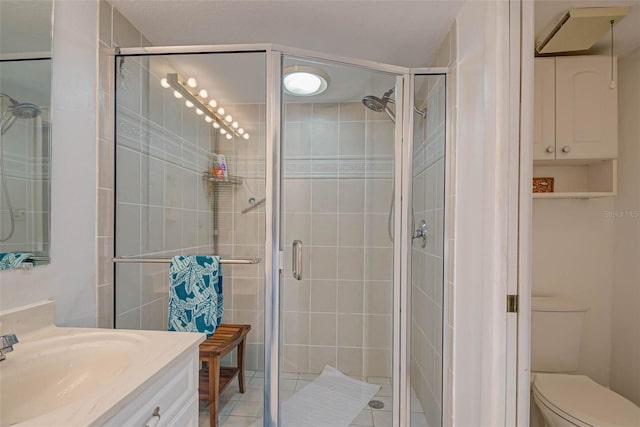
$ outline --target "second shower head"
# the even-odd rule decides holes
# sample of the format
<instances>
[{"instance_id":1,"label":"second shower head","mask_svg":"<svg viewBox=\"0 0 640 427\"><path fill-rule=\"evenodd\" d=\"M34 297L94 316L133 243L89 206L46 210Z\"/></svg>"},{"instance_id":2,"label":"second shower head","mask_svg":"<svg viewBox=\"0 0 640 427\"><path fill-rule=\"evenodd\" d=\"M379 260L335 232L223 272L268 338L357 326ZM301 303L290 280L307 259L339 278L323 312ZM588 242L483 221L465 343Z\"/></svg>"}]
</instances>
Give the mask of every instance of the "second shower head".
<instances>
[{"instance_id":1,"label":"second shower head","mask_svg":"<svg viewBox=\"0 0 640 427\"><path fill-rule=\"evenodd\" d=\"M362 98L362 102L364 106L371 110L375 112L382 113L386 113L395 124L395 114L393 110L392 111L388 104L395 104L395 100L391 96L394 91L393 87L383 94L384 95L380 98L374 95L367 95ZM426 116L426 110L421 110L414 106L414 111L418 114L423 118L427 117Z\"/></svg>"},{"instance_id":2,"label":"second shower head","mask_svg":"<svg viewBox=\"0 0 640 427\"><path fill-rule=\"evenodd\" d=\"M390 97L393 93L394 89L392 88L384 93L382 97L380 98L374 95L367 95L362 98L362 103L369 109L375 112L381 113L383 112L387 114L391 120L395 122L395 113L390 109L388 104L396 102Z\"/></svg>"}]
</instances>

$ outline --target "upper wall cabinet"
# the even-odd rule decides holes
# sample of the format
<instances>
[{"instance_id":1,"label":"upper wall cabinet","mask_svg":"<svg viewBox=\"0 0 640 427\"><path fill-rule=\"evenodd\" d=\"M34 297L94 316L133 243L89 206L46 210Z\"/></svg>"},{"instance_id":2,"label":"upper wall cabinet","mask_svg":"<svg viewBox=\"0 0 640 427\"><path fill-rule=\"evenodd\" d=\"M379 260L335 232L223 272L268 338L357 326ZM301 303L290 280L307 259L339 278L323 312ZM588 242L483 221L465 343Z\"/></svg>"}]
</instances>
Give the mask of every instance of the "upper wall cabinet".
<instances>
[{"instance_id":1,"label":"upper wall cabinet","mask_svg":"<svg viewBox=\"0 0 640 427\"><path fill-rule=\"evenodd\" d=\"M573 56L569 57L553 57L535 58L534 140L534 160L611 159L617 157L617 88L611 88L611 58L607 56ZM614 77L617 72L614 61Z\"/></svg>"}]
</instances>

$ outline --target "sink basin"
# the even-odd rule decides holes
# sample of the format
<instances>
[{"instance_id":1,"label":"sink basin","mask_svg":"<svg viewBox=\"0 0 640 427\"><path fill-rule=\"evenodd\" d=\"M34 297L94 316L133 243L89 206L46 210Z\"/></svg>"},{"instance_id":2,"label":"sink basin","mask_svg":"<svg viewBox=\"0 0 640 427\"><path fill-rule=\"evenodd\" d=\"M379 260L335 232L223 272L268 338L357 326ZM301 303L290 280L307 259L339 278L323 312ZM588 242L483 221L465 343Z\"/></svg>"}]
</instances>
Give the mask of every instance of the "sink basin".
<instances>
[{"instance_id":1,"label":"sink basin","mask_svg":"<svg viewBox=\"0 0 640 427\"><path fill-rule=\"evenodd\" d=\"M122 374L135 358L136 350L147 339L134 333L106 332L89 332L22 342L14 346L14 351L8 354L6 360L0 363L0 426L10 426L49 413L86 397Z\"/></svg>"}]
</instances>

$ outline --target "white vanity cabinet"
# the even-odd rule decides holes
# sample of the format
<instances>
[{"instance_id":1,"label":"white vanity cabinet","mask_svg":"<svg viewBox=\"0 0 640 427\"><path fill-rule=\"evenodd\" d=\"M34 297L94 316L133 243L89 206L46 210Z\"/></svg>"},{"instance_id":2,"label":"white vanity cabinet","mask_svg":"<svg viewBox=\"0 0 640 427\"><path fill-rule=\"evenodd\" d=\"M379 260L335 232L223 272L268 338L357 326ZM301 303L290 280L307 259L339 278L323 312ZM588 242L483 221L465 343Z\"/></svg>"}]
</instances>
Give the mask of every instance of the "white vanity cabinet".
<instances>
[{"instance_id":1,"label":"white vanity cabinet","mask_svg":"<svg viewBox=\"0 0 640 427\"><path fill-rule=\"evenodd\" d=\"M543 58L536 58L534 62L534 122L533 155L535 160L544 159L555 159L556 146L555 141L555 125L556 121L555 92L555 57L545 57Z\"/></svg>"},{"instance_id":2,"label":"white vanity cabinet","mask_svg":"<svg viewBox=\"0 0 640 427\"><path fill-rule=\"evenodd\" d=\"M534 198L587 198L611 196L616 194L616 166L618 129L617 110L617 85L611 86L611 81L617 82L616 58L613 62L613 76L611 56L585 56L541 57L534 59L534 136L533 141L534 177L553 177L555 181L554 193L534 193Z\"/></svg>"},{"instance_id":3,"label":"white vanity cabinet","mask_svg":"<svg viewBox=\"0 0 640 427\"><path fill-rule=\"evenodd\" d=\"M587 56L545 57L535 59L534 81L534 160L597 159L611 159L617 157L617 87L611 87L612 73L610 56ZM614 57L613 80L617 81L616 61Z\"/></svg>"},{"instance_id":4,"label":"white vanity cabinet","mask_svg":"<svg viewBox=\"0 0 640 427\"><path fill-rule=\"evenodd\" d=\"M103 426L112 427L160 427L164 426L187 427L198 427L198 349L196 345L195 350L190 350L175 360L174 364L153 376L142 389L119 410L117 414L107 421Z\"/></svg>"}]
</instances>

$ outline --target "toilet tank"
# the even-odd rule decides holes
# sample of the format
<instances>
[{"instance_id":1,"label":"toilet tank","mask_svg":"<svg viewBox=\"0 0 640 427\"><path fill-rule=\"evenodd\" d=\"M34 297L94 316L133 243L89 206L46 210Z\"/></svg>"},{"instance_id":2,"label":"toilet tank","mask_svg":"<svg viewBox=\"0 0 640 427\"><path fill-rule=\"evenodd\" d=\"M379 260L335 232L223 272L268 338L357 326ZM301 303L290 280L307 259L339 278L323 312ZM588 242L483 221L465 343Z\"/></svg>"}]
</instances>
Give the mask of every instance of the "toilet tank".
<instances>
[{"instance_id":1,"label":"toilet tank","mask_svg":"<svg viewBox=\"0 0 640 427\"><path fill-rule=\"evenodd\" d=\"M580 352L584 314L589 308L574 301L561 297L532 297L531 352L531 371L548 372L573 372L577 370Z\"/></svg>"}]
</instances>

